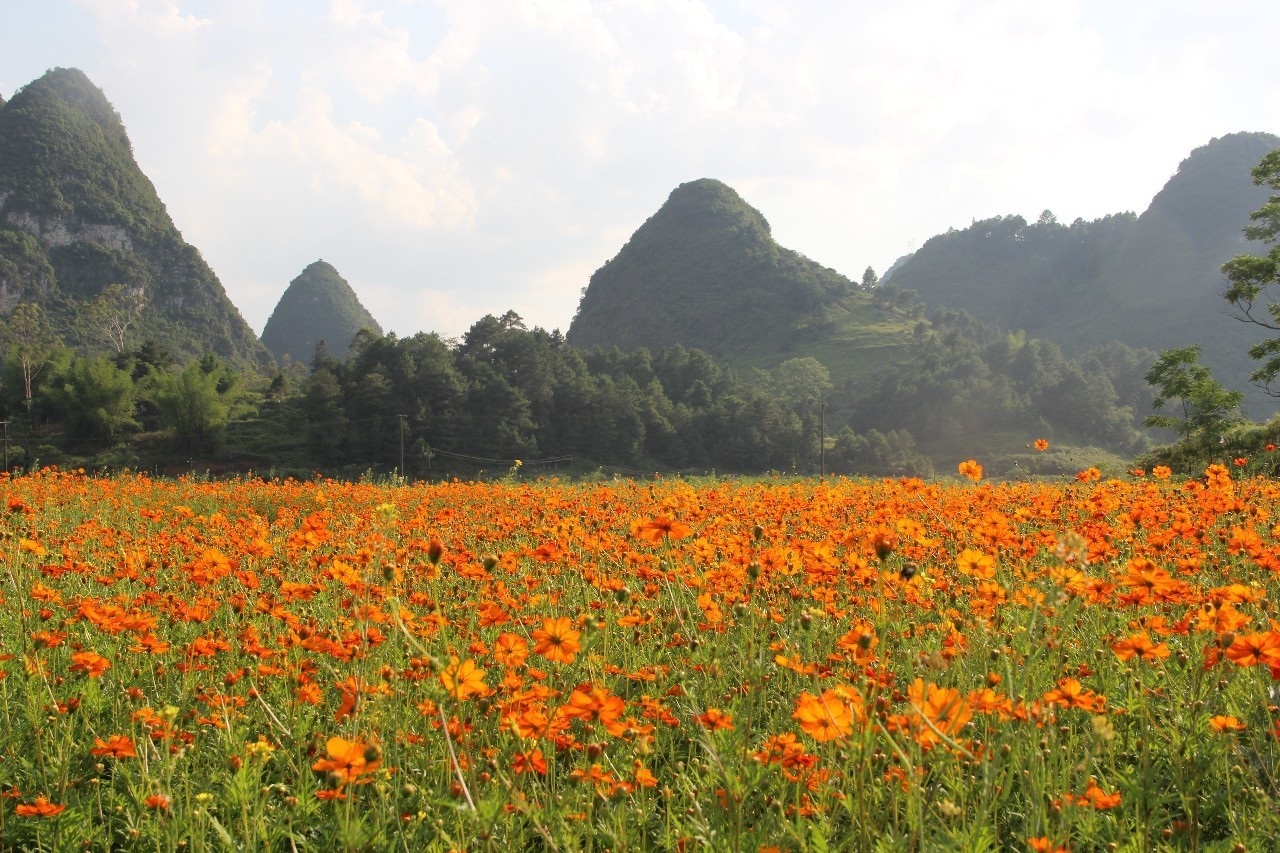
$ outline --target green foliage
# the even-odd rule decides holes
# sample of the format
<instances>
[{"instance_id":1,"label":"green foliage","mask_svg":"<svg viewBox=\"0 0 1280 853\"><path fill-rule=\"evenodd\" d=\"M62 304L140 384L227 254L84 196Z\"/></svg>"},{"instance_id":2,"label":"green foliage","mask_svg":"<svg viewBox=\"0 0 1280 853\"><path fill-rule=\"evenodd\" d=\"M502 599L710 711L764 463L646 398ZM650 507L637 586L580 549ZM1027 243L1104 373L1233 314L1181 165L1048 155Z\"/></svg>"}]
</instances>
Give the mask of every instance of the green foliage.
<instances>
[{"instance_id":1,"label":"green foliage","mask_svg":"<svg viewBox=\"0 0 1280 853\"><path fill-rule=\"evenodd\" d=\"M164 425L170 432L176 448L181 452L200 453L215 450L220 444L238 396L238 376L210 354L200 361L190 363L183 369L160 374L154 380L154 399Z\"/></svg>"},{"instance_id":2,"label":"green foliage","mask_svg":"<svg viewBox=\"0 0 1280 853\"><path fill-rule=\"evenodd\" d=\"M31 234L0 229L0 295L0 311L9 310L20 301L38 301L46 299L55 286L56 277L40 244Z\"/></svg>"},{"instance_id":3,"label":"green foliage","mask_svg":"<svg viewBox=\"0 0 1280 853\"><path fill-rule=\"evenodd\" d=\"M15 307L0 327L0 344L8 360L17 365L20 370L25 399L29 408L33 397L33 384L49 357L57 348L60 342L47 320L39 304L33 303L23 303Z\"/></svg>"},{"instance_id":4,"label":"green foliage","mask_svg":"<svg viewBox=\"0 0 1280 853\"><path fill-rule=\"evenodd\" d=\"M382 335L382 328L360 302L354 291L332 266L323 261L315 261L291 282L264 328L261 340L280 362L287 356L298 359L310 356L319 342L324 341L345 359L351 341L361 329L368 329L378 335Z\"/></svg>"},{"instance_id":5,"label":"green foliage","mask_svg":"<svg viewBox=\"0 0 1280 853\"><path fill-rule=\"evenodd\" d=\"M1219 440L1229 426L1240 420L1239 407L1243 396L1241 392L1227 390L1213 378L1210 370L1199 363L1200 346L1192 346L1164 351L1147 374L1147 382L1158 390L1153 406L1162 410L1168 403L1176 401L1177 415L1151 415L1143 422L1147 426L1174 430L1185 441L1204 445Z\"/></svg>"},{"instance_id":6,"label":"green foliage","mask_svg":"<svg viewBox=\"0 0 1280 853\"><path fill-rule=\"evenodd\" d=\"M126 336L147 302L140 289L130 289L118 283L110 286L83 307L81 314L81 327L116 354L126 350Z\"/></svg>"},{"instance_id":7,"label":"green foliage","mask_svg":"<svg viewBox=\"0 0 1280 853\"><path fill-rule=\"evenodd\" d=\"M117 225L144 231L168 226L168 217L151 184L134 164L131 146L121 120L104 96L81 71L58 68L23 88L0 111L0 186L13 192L6 205L44 216L76 216L88 222Z\"/></svg>"},{"instance_id":8,"label":"green foliage","mask_svg":"<svg viewBox=\"0 0 1280 853\"><path fill-rule=\"evenodd\" d=\"M1237 255L1221 267L1230 285L1224 296L1240 313L1243 319L1272 333L1280 331L1280 296L1275 295L1280 288L1280 244L1276 244L1280 231L1280 151L1270 151L1252 171L1254 184L1267 186L1273 191L1267 202L1250 215L1251 225L1244 230L1248 238L1272 246L1264 255ZM1261 364L1249 377L1264 387L1271 396L1280 396L1280 388L1271 387L1280 379L1280 334L1255 344L1249 350L1250 357Z\"/></svg>"},{"instance_id":9,"label":"green foliage","mask_svg":"<svg viewBox=\"0 0 1280 853\"><path fill-rule=\"evenodd\" d=\"M1196 343L1201 345L1204 363L1230 387L1245 387L1250 370L1241 354L1264 341L1257 327L1232 320L1220 308L1221 264L1241 251L1238 224L1266 197L1249 181L1249 171L1265 153L1280 146L1280 138L1264 133L1236 133L1214 140L1192 152L1140 217L1127 212L1064 226L1045 214L1033 225L1018 216L994 217L932 238L885 279L918 291L931 310L942 306L966 311L1001 330L1024 330L1031 337L1052 340L1072 356L1115 342L1156 351ZM1258 417L1275 412L1275 403L1257 390L1246 393L1246 407ZM1249 239L1263 239L1257 231Z\"/></svg>"},{"instance_id":10,"label":"green foliage","mask_svg":"<svg viewBox=\"0 0 1280 853\"><path fill-rule=\"evenodd\" d=\"M97 88L79 70L55 69L22 89L0 109L0 190L4 214L0 235L0 313L19 301L39 302L58 335L85 354L103 351L101 337L83 325L81 309L114 284L147 302L131 328L140 338L155 340L184 359L198 358L209 349L244 366L266 363L271 358L225 294L224 289L197 251L182 240L151 183L136 165L128 138L118 115Z\"/></svg>"},{"instance_id":11,"label":"green foliage","mask_svg":"<svg viewBox=\"0 0 1280 853\"><path fill-rule=\"evenodd\" d=\"M51 389L52 407L65 421L68 435L73 439L112 443L140 426L134 418L134 407L137 389L129 372L123 369L112 359L106 357L90 358L76 358Z\"/></svg>"},{"instance_id":12,"label":"green foliage","mask_svg":"<svg viewBox=\"0 0 1280 853\"><path fill-rule=\"evenodd\" d=\"M719 358L758 348L760 339L768 339L814 318L855 290L849 279L788 249L778 246L764 217L719 180L704 179L680 185L657 213L641 226L617 255L593 275L566 338L571 344L584 348L617 346L626 351L642 347L655 351L677 344L697 347Z\"/></svg>"}]
</instances>

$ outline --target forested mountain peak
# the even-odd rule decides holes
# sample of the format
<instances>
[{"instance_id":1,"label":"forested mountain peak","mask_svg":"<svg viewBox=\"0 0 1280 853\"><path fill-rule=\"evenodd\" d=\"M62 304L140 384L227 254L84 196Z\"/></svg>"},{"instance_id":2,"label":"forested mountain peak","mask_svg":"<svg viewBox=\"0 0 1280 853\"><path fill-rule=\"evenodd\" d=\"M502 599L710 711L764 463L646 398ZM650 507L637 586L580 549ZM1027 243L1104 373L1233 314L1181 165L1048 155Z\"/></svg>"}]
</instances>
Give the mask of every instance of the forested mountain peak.
<instances>
[{"instance_id":1,"label":"forested mountain peak","mask_svg":"<svg viewBox=\"0 0 1280 853\"><path fill-rule=\"evenodd\" d=\"M642 347L657 350L676 344L698 347L716 355L732 354L816 311L853 292L849 279L775 243L767 220L728 185L714 179L701 179L677 186L659 210L645 222L615 256L592 276L566 337L569 343L581 347L617 346L626 351Z\"/></svg>"},{"instance_id":2,"label":"forested mountain peak","mask_svg":"<svg viewBox=\"0 0 1280 853\"><path fill-rule=\"evenodd\" d=\"M1221 264L1248 248L1242 233L1251 213L1266 201L1267 191L1252 184L1251 171L1267 151L1280 147L1280 137L1267 133L1232 133L1192 150L1141 215L1118 213L1089 222L1079 220L1063 226L1047 211L1033 224L1018 216L993 217L934 237L892 271L891 283L917 291L928 306L965 310L1002 329L1054 340L1070 355L1115 341L1156 351L1201 343L1204 363L1230 387L1248 390L1247 403L1258 417L1274 412L1274 401L1249 386L1249 347L1260 339L1259 329L1234 321L1222 297L1225 287Z\"/></svg>"},{"instance_id":3,"label":"forested mountain peak","mask_svg":"<svg viewBox=\"0 0 1280 853\"><path fill-rule=\"evenodd\" d=\"M382 335L382 327L360 302L354 290L332 265L322 260L317 260L304 269L288 286L263 330L262 341L279 361L287 355L296 361L308 362L322 340L332 354L345 358L352 340L361 329L368 329Z\"/></svg>"},{"instance_id":4,"label":"forested mountain peak","mask_svg":"<svg viewBox=\"0 0 1280 853\"><path fill-rule=\"evenodd\" d=\"M0 315L7 315L19 302L39 303L65 342L90 350L96 345L78 319L85 305L116 286L141 308L130 333L135 344L150 338L186 359L211 351L241 363L269 361L269 355L227 297L223 287L196 250L181 238L151 182L138 167L122 121L103 93L79 70L58 68L22 88L0 108Z\"/></svg>"}]
</instances>

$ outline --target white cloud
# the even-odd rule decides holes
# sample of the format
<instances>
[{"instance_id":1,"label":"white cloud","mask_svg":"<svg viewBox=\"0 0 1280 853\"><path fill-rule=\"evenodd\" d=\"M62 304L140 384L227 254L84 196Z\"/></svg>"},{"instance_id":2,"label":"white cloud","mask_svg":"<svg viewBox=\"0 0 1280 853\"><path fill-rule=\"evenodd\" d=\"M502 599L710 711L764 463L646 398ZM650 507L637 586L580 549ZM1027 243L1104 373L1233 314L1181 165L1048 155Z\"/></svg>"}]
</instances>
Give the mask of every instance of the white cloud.
<instances>
[{"instance_id":1,"label":"white cloud","mask_svg":"<svg viewBox=\"0 0 1280 853\"><path fill-rule=\"evenodd\" d=\"M259 329L290 279L318 256L333 262L380 319L401 334L432 328L458 335L482 314L516 308L530 325L566 327L580 288L680 182L706 176L724 179L767 216L779 241L853 277L869 264L883 270L909 243L978 217L1053 209L1063 220L1143 207L1192 148L1235 129L1280 130L1280 57L1247 46L1280 26L1280 8L1242 0L1025 3L1021 0L909 0L871 5L840 0L595 0L332 0L327 4L284 4L262 0L45 0L43 26L25 25L26 40L47 40L50 64L78 64L104 89L128 125L138 158L188 239L200 247L252 324ZM94 34L97 48L74 63L56 53L56 35L71 19ZM14 88L45 70L9 81L9 62L33 49L0 32L0 82Z\"/></svg>"}]
</instances>

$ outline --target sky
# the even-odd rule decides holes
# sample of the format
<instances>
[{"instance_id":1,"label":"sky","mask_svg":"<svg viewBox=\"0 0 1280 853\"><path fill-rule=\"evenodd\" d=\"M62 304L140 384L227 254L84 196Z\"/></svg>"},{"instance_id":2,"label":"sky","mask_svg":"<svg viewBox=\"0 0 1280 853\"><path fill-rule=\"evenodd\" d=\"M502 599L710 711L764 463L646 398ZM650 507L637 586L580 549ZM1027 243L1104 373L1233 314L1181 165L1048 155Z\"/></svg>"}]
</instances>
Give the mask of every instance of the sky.
<instances>
[{"instance_id":1,"label":"sky","mask_svg":"<svg viewBox=\"0 0 1280 853\"><path fill-rule=\"evenodd\" d=\"M461 336L481 316L515 310L530 327L567 330L588 280L683 181L721 179L766 217L777 241L857 281L869 265L880 272L933 235L988 217L1051 210L1063 223L1145 208L1191 150L1232 131L1280 131L1280 57L1270 39L1280 28L1280 4L1270 0L892 0L125 0L0 0L0 95L7 98L52 67L79 67L100 87L124 120L136 157L186 239L200 250L249 324L260 333L287 284L317 258L333 264L387 331Z\"/></svg>"}]
</instances>

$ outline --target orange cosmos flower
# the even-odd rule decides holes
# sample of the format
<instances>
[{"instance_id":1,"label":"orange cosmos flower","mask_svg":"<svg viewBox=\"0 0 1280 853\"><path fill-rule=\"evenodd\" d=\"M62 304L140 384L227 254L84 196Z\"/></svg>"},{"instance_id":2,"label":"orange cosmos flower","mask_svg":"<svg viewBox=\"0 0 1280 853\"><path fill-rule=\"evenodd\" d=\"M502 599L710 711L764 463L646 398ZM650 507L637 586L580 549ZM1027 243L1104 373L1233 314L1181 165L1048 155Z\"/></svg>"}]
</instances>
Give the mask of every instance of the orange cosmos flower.
<instances>
[{"instance_id":1,"label":"orange cosmos flower","mask_svg":"<svg viewBox=\"0 0 1280 853\"><path fill-rule=\"evenodd\" d=\"M313 771L320 773L330 773L343 783L357 782L361 776L373 772L382 764L380 753L376 746L372 746L359 741L351 741L336 736L328 739L326 746L329 758L317 760L312 766Z\"/></svg>"},{"instance_id":2,"label":"orange cosmos flower","mask_svg":"<svg viewBox=\"0 0 1280 853\"><path fill-rule=\"evenodd\" d=\"M528 642L519 635L511 633L503 633L498 636L494 642L493 655L500 665L510 668L524 664L528 656Z\"/></svg>"},{"instance_id":3,"label":"orange cosmos flower","mask_svg":"<svg viewBox=\"0 0 1280 853\"><path fill-rule=\"evenodd\" d=\"M965 700L957 689L924 682L922 678L917 678L906 692L913 711L907 718L916 730L915 739L927 750L940 742L938 732L955 737L973 716L973 709ZM929 720L930 725L924 722L925 717Z\"/></svg>"},{"instance_id":4,"label":"orange cosmos flower","mask_svg":"<svg viewBox=\"0 0 1280 853\"><path fill-rule=\"evenodd\" d=\"M1034 441L1034 449L1037 451L1042 452L1048 449L1049 445L1048 440L1041 438L1039 438Z\"/></svg>"},{"instance_id":5,"label":"orange cosmos flower","mask_svg":"<svg viewBox=\"0 0 1280 853\"><path fill-rule=\"evenodd\" d=\"M995 566L995 558L978 550L969 548L963 551L956 559L958 569L962 574L985 580L994 577L996 573Z\"/></svg>"},{"instance_id":6,"label":"orange cosmos flower","mask_svg":"<svg viewBox=\"0 0 1280 853\"><path fill-rule=\"evenodd\" d=\"M973 459L969 459L959 464L958 469L959 474L969 479L974 482L981 480L983 476L983 467Z\"/></svg>"},{"instance_id":7,"label":"orange cosmos flower","mask_svg":"<svg viewBox=\"0 0 1280 853\"><path fill-rule=\"evenodd\" d=\"M105 756L118 759L137 757L135 742L127 736L117 734L111 736L105 741L99 738L95 738L95 746L90 753L97 756Z\"/></svg>"},{"instance_id":8,"label":"orange cosmos flower","mask_svg":"<svg viewBox=\"0 0 1280 853\"><path fill-rule=\"evenodd\" d=\"M562 712L566 717L577 718L587 721L599 720L606 726L618 720L626 711L625 703L621 698L614 695L605 687L593 686L586 690L580 688L572 691Z\"/></svg>"},{"instance_id":9,"label":"orange cosmos flower","mask_svg":"<svg viewBox=\"0 0 1280 853\"><path fill-rule=\"evenodd\" d=\"M638 525L634 531L637 536L653 544L657 544L664 538L675 540L684 538L692 534L692 528L685 524L664 515L660 515Z\"/></svg>"},{"instance_id":10,"label":"orange cosmos flower","mask_svg":"<svg viewBox=\"0 0 1280 853\"><path fill-rule=\"evenodd\" d=\"M535 773L542 776L547 775L548 765L540 749L535 749L528 753L517 752L513 755L512 768L515 774Z\"/></svg>"},{"instance_id":11,"label":"orange cosmos flower","mask_svg":"<svg viewBox=\"0 0 1280 853\"><path fill-rule=\"evenodd\" d=\"M1055 844L1051 839L1046 836L1039 837L1032 837L1027 839L1028 847L1035 853L1070 853L1070 848Z\"/></svg>"},{"instance_id":12,"label":"orange cosmos flower","mask_svg":"<svg viewBox=\"0 0 1280 853\"><path fill-rule=\"evenodd\" d=\"M23 803L16 806L15 811L18 816L54 817L66 810L66 804L51 804L45 796L37 796L35 803Z\"/></svg>"},{"instance_id":13,"label":"orange cosmos flower","mask_svg":"<svg viewBox=\"0 0 1280 853\"><path fill-rule=\"evenodd\" d=\"M721 710L716 708L708 708L706 712L695 717L694 720L704 727L713 731L721 729L730 730L734 729L731 715L725 713Z\"/></svg>"},{"instance_id":14,"label":"orange cosmos flower","mask_svg":"<svg viewBox=\"0 0 1280 853\"><path fill-rule=\"evenodd\" d=\"M552 619L545 619L542 628L533 630L532 637L535 641L534 653L541 655L553 662L568 664L573 661L577 653L581 651L580 632L574 629L572 621L566 616Z\"/></svg>"},{"instance_id":15,"label":"orange cosmos flower","mask_svg":"<svg viewBox=\"0 0 1280 853\"><path fill-rule=\"evenodd\" d=\"M167 796L162 794L154 794L146 798L145 803L148 807L158 811L168 811L172 800Z\"/></svg>"},{"instance_id":16,"label":"orange cosmos flower","mask_svg":"<svg viewBox=\"0 0 1280 853\"><path fill-rule=\"evenodd\" d=\"M1120 804L1122 797L1120 792L1108 794L1091 778L1083 796L1076 798L1076 804L1081 805L1088 805L1098 810L1105 810L1113 808Z\"/></svg>"},{"instance_id":17,"label":"orange cosmos flower","mask_svg":"<svg viewBox=\"0 0 1280 853\"><path fill-rule=\"evenodd\" d=\"M1215 731L1221 733L1240 731L1245 729L1246 725L1233 716L1225 716L1220 715L1210 718L1209 723L1210 727Z\"/></svg>"},{"instance_id":18,"label":"orange cosmos flower","mask_svg":"<svg viewBox=\"0 0 1280 853\"><path fill-rule=\"evenodd\" d=\"M797 699L797 706L792 718L797 720L802 730L819 742L845 737L851 733L854 716L847 699L834 690L827 690L819 697L803 691Z\"/></svg>"},{"instance_id":19,"label":"orange cosmos flower","mask_svg":"<svg viewBox=\"0 0 1280 853\"><path fill-rule=\"evenodd\" d=\"M1231 646L1226 649L1225 656L1240 666L1251 666L1261 663L1271 666L1280 666L1280 632L1268 631L1237 636Z\"/></svg>"},{"instance_id":20,"label":"orange cosmos flower","mask_svg":"<svg viewBox=\"0 0 1280 853\"><path fill-rule=\"evenodd\" d=\"M473 695L482 696L489 692L484 679L485 670L476 666L472 660L460 661L456 656L451 658L449 665L441 673L439 677L446 690L451 695L460 700L465 700Z\"/></svg>"},{"instance_id":21,"label":"orange cosmos flower","mask_svg":"<svg viewBox=\"0 0 1280 853\"><path fill-rule=\"evenodd\" d=\"M1049 704L1054 704L1069 708L1076 708L1096 712L1102 711L1106 704L1106 698L1097 694L1093 691L1085 688L1078 680L1071 678L1063 678L1058 681L1058 688L1047 693L1043 696L1043 701Z\"/></svg>"},{"instance_id":22,"label":"orange cosmos flower","mask_svg":"<svg viewBox=\"0 0 1280 853\"><path fill-rule=\"evenodd\" d=\"M105 671L111 667L110 661L92 651L83 651L72 654L72 664L70 671L83 673L90 678L100 678Z\"/></svg>"},{"instance_id":23,"label":"orange cosmos flower","mask_svg":"<svg viewBox=\"0 0 1280 853\"><path fill-rule=\"evenodd\" d=\"M1159 659L1167 658L1170 652L1166 643L1153 644L1147 634L1143 632L1129 637L1113 645L1113 651L1120 660L1128 660L1135 657L1141 660L1153 661Z\"/></svg>"}]
</instances>

